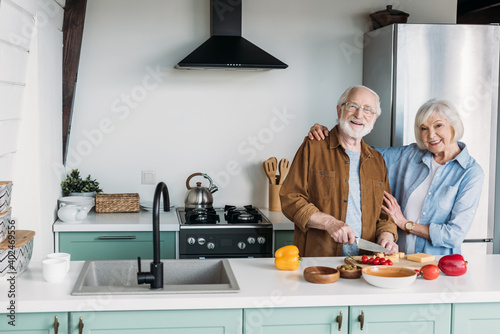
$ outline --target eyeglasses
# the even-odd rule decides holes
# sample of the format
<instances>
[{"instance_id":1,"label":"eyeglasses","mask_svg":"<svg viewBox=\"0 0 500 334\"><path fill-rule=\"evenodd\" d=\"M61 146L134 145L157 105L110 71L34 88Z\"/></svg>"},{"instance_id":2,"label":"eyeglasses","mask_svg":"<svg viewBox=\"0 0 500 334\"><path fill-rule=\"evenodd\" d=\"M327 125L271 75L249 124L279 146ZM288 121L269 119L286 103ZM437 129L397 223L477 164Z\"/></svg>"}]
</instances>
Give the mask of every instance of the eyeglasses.
<instances>
[{"instance_id":1,"label":"eyeglasses","mask_svg":"<svg viewBox=\"0 0 500 334\"><path fill-rule=\"evenodd\" d=\"M363 111L364 116L368 117L372 117L376 112L370 107L360 106L355 104L355 103L350 102L346 102L341 105L346 107L347 111L355 113L356 112L360 109Z\"/></svg>"}]
</instances>

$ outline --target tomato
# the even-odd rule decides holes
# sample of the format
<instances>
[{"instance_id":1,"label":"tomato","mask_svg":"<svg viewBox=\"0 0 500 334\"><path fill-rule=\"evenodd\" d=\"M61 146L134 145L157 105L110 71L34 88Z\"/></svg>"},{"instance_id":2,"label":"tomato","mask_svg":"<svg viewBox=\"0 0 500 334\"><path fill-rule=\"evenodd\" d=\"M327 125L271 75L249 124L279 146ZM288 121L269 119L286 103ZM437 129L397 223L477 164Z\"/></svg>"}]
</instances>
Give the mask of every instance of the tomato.
<instances>
[{"instance_id":1,"label":"tomato","mask_svg":"<svg viewBox=\"0 0 500 334\"><path fill-rule=\"evenodd\" d=\"M417 276L421 275L420 274L420 270L415 269L414 271L417 273Z\"/></svg>"},{"instance_id":2,"label":"tomato","mask_svg":"<svg viewBox=\"0 0 500 334\"><path fill-rule=\"evenodd\" d=\"M374 259L373 264L375 265L379 265L380 264L380 260L378 257Z\"/></svg>"},{"instance_id":3,"label":"tomato","mask_svg":"<svg viewBox=\"0 0 500 334\"><path fill-rule=\"evenodd\" d=\"M368 258L368 263L370 264L374 264L374 260L376 260L374 258L370 258L369 260Z\"/></svg>"},{"instance_id":4,"label":"tomato","mask_svg":"<svg viewBox=\"0 0 500 334\"><path fill-rule=\"evenodd\" d=\"M424 266L420 269L420 273L425 279L429 280L433 280L437 278L439 276L440 272L438 266L431 264L429 264Z\"/></svg>"},{"instance_id":5,"label":"tomato","mask_svg":"<svg viewBox=\"0 0 500 334\"><path fill-rule=\"evenodd\" d=\"M385 265L387 261L385 258L381 258L379 262L381 265Z\"/></svg>"},{"instance_id":6,"label":"tomato","mask_svg":"<svg viewBox=\"0 0 500 334\"><path fill-rule=\"evenodd\" d=\"M387 260L385 264L389 266L392 266L393 264L392 260L388 259L390 260Z\"/></svg>"},{"instance_id":7,"label":"tomato","mask_svg":"<svg viewBox=\"0 0 500 334\"><path fill-rule=\"evenodd\" d=\"M363 255L362 258L362 263L364 264L368 263L368 259L369 260L367 255Z\"/></svg>"},{"instance_id":8,"label":"tomato","mask_svg":"<svg viewBox=\"0 0 500 334\"><path fill-rule=\"evenodd\" d=\"M448 275L453 276L460 276L466 273L467 269L467 263L464 259L462 255L458 254L453 254L451 255L446 255L442 257L439 261L438 266L441 271Z\"/></svg>"}]
</instances>

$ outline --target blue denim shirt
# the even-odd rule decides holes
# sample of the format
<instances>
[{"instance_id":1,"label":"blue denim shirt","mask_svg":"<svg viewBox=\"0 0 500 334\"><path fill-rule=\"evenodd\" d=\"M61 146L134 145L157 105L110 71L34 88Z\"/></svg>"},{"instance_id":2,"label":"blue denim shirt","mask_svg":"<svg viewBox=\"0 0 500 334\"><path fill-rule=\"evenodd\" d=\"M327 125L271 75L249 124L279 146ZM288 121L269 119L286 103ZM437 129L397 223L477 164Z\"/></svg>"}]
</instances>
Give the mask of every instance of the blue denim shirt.
<instances>
[{"instance_id":1,"label":"blue denim shirt","mask_svg":"<svg viewBox=\"0 0 500 334\"><path fill-rule=\"evenodd\" d=\"M461 152L452 160L439 167L432 181L429 192L425 198L419 224L429 225L430 241L420 237L416 239L416 252L422 252L437 255L457 254L461 253L461 245L471 226L479 203L484 176L484 172L475 159L470 156L464 143L458 142ZM427 150L420 150L416 144L406 146L396 147L376 148L383 156L387 166L392 194L396 199L404 212L411 194L429 174L433 154Z\"/></svg>"}]
</instances>

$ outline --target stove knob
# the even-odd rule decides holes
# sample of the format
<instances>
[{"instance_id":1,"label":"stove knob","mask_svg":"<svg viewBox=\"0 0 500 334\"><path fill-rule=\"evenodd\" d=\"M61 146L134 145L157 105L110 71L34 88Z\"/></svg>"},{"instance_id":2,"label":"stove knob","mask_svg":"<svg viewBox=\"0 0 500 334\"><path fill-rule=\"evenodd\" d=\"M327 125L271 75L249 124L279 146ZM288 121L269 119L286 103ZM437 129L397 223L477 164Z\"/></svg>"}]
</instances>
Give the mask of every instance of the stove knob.
<instances>
[{"instance_id":1,"label":"stove knob","mask_svg":"<svg viewBox=\"0 0 500 334\"><path fill-rule=\"evenodd\" d=\"M257 239L257 242L262 245L262 243L263 245L266 241L265 237L261 236L260 235Z\"/></svg>"},{"instance_id":2,"label":"stove knob","mask_svg":"<svg viewBox=\"0 0 500 334\"><path fill-rule=\"evenodd\" d=\"M247 242L250 244L255 244L255 238L253 237L248 237Z\"/></svg>"},{"instance_id":3,"label":"stove knob","mask_svg":"<svg viewBox=\"0 0 500 334\"><path fill-rule=\"evenodd\" d=\"M200 237L199 239L198 237L198 241L197 239L199 245L204 245L206 241L204 238Z\"/></svg>"},{"instance_id":4,"label":"stove knob","mask_svg":"<svg viewBox=\"0 0 500 334\"><path fill-rule=\"evenodd\" d=\"M187 243L190 245L194 245L196 241L195 240L193 237L189 237L187 240Z\"/></svg>"},{"instance_id":5,"label":"stove knob","mask_svg":"<svg viewBox=\"0 0 500 334\"><path fill-rule=\"evenodd\" d=\"M238 248L242 250L246 248L246 244L243 242L238 242L238 245L237 243Z\"/></svg>"},{"instance_id":6,"label":"stove knob","mask_svg":"<svg viewBox=\"0 0 500 334\"><path fill-rule=\"evenodd\" d=\"M215 248L215 244L213 242L209 242L208 244L207 242L207 247L209 250L213 250Z\"/></svg>"}]
</instances>

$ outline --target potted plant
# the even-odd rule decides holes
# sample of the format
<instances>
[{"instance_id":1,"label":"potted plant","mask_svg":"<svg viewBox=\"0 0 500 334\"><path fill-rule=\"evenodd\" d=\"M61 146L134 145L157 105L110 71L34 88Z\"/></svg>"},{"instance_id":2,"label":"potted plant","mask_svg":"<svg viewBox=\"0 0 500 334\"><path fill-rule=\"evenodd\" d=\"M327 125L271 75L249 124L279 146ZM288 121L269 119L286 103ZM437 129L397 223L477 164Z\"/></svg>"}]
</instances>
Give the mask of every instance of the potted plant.
<instances>
[{"instance_id":1,"label":"potted plant","mask_svg":"<svg viewBox=\"0 0 500 334\"><path fill-rule=\"evenodd\" d=\"M86 179L82 179L78 170L79 169L73 169L71 173L66 176L66 180L61 183L62 188L64 196L70 196L74 195L83 196L96 196L94 195L103 191L99 187L99 183L95 179L91 179L89 174Z\"/></svg>"}]
</instances>

